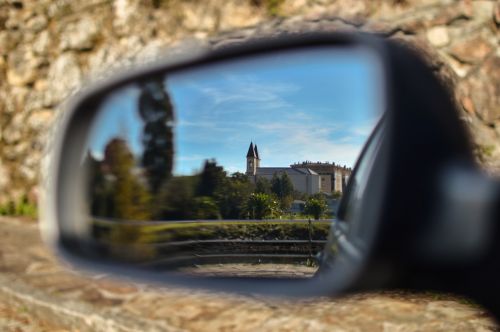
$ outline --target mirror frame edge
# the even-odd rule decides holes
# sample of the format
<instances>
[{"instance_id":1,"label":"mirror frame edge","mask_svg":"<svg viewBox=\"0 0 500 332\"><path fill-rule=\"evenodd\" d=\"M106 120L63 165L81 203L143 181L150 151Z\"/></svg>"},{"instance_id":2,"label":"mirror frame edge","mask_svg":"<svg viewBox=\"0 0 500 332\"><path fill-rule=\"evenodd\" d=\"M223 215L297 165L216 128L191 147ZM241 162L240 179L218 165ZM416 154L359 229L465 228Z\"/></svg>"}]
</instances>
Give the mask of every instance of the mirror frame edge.
<instances>
[{"instance_id":1,"label":"mirror frame edge","mask_svg":"<svg viewBox=\"0 0 500 332\"><path fill-rule=\"evenodd\" d=\"M72 145L64 139L71 136L71 142L75 142L76 137L83 137L103 97L113 89L161 73L166 73L225 60L285 50L321 46L363 46L372 49L379 58L383 67L386 101L389 101L391 83L388 72L389 64L385 55L386 41L373 34L332 33L306 33L298 35L280 35L269 38L251 40L243 44L227 45L211 51L206 49L195 54L186 59L168 59L117 76L106 82L101 82L79 94L67 107L62 120L56 127L59 131L52 144L51 159L47 167L43 180L44 193L41 200L44 241L51 246L62 259L76 267L88 271L101 272L105 269L115 275L123 275L160 284L169 283L173 285L241 293L262 293L281 296L319 296L327 294L338 294L350 288L350 282L346 280L340 285L332 285L332 281L319 282L315 280L308 281L307 287L293 287L296 283L267 283L273 287L263 287L264 282L253 284L243 280L228 288L227 281L222 285L218 282L202 282L197 278L190 279L185 277L164 281L146 272L133 271L129 268L117 265L112 267L107 263L102 264L83 258L71 251L75 249L71 237L63 236L63 224L59 218L67 214L62 209L69 204L60 204L67 198L65 194L69 173L61 165L70 158ZM391 111L388 106L387 113Z\"/></svg>"}]
</instances>

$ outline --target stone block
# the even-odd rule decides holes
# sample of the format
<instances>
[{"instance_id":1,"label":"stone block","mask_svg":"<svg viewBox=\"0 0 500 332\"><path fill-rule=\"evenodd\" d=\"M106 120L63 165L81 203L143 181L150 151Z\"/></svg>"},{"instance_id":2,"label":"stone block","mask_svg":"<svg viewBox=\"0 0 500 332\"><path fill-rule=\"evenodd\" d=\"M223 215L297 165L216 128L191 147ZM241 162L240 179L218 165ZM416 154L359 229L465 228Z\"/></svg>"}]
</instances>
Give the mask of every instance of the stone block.
<instances>
[{"instance_id":1,"label":"stone block","mask_svg":"<svg viewBox=\"0 0 500 332\"><path fill-rule=\"evenodd\" d=\"M483 21L487 21L491 20L494 13L495 7L495 1L485 0L477 0L471 2L473 14L474 19Z\"/></svg>"},{"instance_id":2,"label":"stone block","mask_svg":"<svg viewBox=\"0 0 500 332\"><path fill-rule=\"evenodd\" d=\"M76 55L70 52L62 54L54 60L49 69L47 81L48 81L48 87L44 96L44 104L46 107L55 105L65 98L69 93L81 83L82 77L82 73Z\"/></svg>"},{"instance_id":3,"label":"stone block","mask_svg":"<svg viewBox=\"0 0 500 332\"><path fill-rule=\"evenodd\" d=\"M52 110L48 109L44 109L42 110L36 111L31 114L28 118L27 123L29 127L37 131L39 131L48 128L52 122L54 116L54 112Z\"/></svg>"},{"instance_id":4,"label":"stone block","mask_svg":"<svg viewBox=\"0 0 500 332\"><path fill-rule=\"evenodd\" d=\"M475 64L483 60L493 50L493 46L484 38L480 36L465 40L457 43L452 46L449 52L453 57L462 62L466 63Z\"/></svg>"},{"instance_id":5,"label":"stone block","mask_svg":"<svg viewBox=\"0 0 500 332\"><path fill-rule=\"evenodd\" d=\"M36 39L33 44L33 51L37 54L41 55L45 55L48 53L50 44L51 43L50 38L49 32L48 31L44 31L39 34L38 34Z\"/></svg>"},{"instance_id":6,"label":"stone block","mask_svg":"<svg viewBox=\"0 0 500 332\"><path fill-rule=\"evenodd\" d=\"M48 23L47 17L39 15L32 18L27 22L26 28L30 31L34 33L37 33L41 31L47 27Z\"/></svg>"},{"instance_id":7,"label":"stone block","mask_svg":"<svg viewBox=\"0 0 500 332\"><path fill-rule=\"evenodd\" d=\"M85 17L75 22L71 23L62 31L61 35L60 50L89 50L93 48L99 32L100 26L95 18L89 17Z\"/></svg>"},{"instance_id":8,"label":"stone block","mask_svg":"<svg viewBox=\"0 0 500 332\"><path fill-rule=\"evenodd\" d=\"M433 46L437 47L441 47L445 46L449 44L450 40L447 28L446 26L438 26L432 28L428 30L426 35L428 40Z\"/></svg>"},{"instance_id":9,"label":"stone block","mask_svg":"<svg viewBox=\"0 0 500 332\"><path fill-rule=\"evenodd\" d=\"M500 120L500 84L497 83L500 82L500 57L496 56L487 60L474 75L471 75L465 84L467 88L467 92L473 102L476 112L485 123L490 125Z\"/></svg>"},{"instance_id":10,"label":"stone block","mask_svg":"<svg viewBox=\"0 0 500 332\"><path fill-rule=\"evenodd\" d=\"M7 79L9 84L16 86L21 86L26 85L32 83L36 80L38 73L38 69L39 65L44 61L37 57L30 48L26 46L23 46L18 48L13 52L9 54L8 61Z\"/></svg>"}]
</instances>

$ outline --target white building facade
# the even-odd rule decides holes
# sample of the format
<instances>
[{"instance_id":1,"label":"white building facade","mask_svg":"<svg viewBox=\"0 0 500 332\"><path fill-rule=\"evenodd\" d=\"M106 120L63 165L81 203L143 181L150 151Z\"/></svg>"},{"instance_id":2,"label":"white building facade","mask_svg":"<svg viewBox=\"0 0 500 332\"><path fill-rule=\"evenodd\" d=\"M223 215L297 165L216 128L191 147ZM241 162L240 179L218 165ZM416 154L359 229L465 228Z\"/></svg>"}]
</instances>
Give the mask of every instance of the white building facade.
<instances>
[{"instance_id":1,"label":"white building facade","mask_svg":"<svg viewBox=\"0 0 500 332\"><path fill-rule=\"evenodd\" d=\"M247 159L247 166L246 175L252 178L255 183L259 177L271 180L275 174L280 175L286 173L290 179L295 190L311 195L324 191L326 184L331 182L329 176L320 175L311 169L305 168L277 167L260 167L260 158L257 146L251 143L246 157Z\"/></svg>"}]
</instances>

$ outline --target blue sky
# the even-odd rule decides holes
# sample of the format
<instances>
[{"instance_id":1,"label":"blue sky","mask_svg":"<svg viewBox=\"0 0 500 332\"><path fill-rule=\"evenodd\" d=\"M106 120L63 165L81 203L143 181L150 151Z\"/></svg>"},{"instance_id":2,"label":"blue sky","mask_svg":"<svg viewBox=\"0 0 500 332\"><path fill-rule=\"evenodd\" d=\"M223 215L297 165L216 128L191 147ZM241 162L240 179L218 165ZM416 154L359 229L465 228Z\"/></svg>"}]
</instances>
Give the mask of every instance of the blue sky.
<instances>
[{"instance_id":1,"label":"blue sky","mask_svg":"<svg viewBox=\"0 0 500 332\"><path fill-rule=\"evenodd\" d=\"M363 50L342 50L331 48L324 48L298 52L271 54L204 67L172 74L164 81L175 109L175 174L188 174L200 169L205 159L214 158L230 172L245 171L246 155L251 140L258 145L262 167L286 166L299 161L328 161L352 166L381 113L382 101L379 93L382 85L380 69L375 57ZM140 120L136 108L139 88L129 87L114 94L104 104L89 142L93 155L100 156L107 141L114 136L127 138L132 149L137 154L141 153L140 139L143 125Z\"/></svg>"},{"instance_id":2,"label":"blue sky","mask_svg":"<svg viewBox=\"0 0 500 332\"><path fill-rule=\"evenodd\" d=\"M142 153L141 140L143 124L137 109L137 101L141 92L136 86L130 86L119 91L108 98L103 104L94 122L94 126L90 134L89 143L91 152L95 157L102 158L106 144L115 137L120 137L127 140L132 150L137 154Z\"/></svg>"}]
</instances>

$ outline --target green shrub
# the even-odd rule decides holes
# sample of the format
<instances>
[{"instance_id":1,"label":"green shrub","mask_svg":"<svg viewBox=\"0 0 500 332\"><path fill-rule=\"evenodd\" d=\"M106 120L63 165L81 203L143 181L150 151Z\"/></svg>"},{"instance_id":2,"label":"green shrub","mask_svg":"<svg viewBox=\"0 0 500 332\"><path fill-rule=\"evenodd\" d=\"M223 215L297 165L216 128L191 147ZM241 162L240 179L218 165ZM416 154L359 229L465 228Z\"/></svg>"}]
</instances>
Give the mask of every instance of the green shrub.
<instances>
[{"instance_id":1,"label":"green shrub","mask_svg":"<svg viewBox=\"0 0 500 332\"><path fill-rule=\"evenodd\" d=\"M476 156L481 162L485 162L486 161L493 156L494 151L496 146L492 145L483 145L477 144L475 147L474 151L476 155Z\"/></svg>"},{"instance_id":2,"label":"green shrub","mask_svg":"<svg viewBox=\"0 0 500 332\"><path fill-rule=\"evenodd\" d=\"M271 220L263 220L258 222L230 221L223 221L182 223L170 222L160 225L154 225L134 226L138 242L143 243L158 243L174 241L228 239L276 240L307 240L309 237L309 226L307 221L274 222ZM94 234L99 238L106 241L109 235L113 233L115 228L122 228L120 224L112 224L96 220L93 225L94 229ZM311 236L313 240L326 240L330 227L330 222L312 222Z\"/></svg>"},{"instance_id":3,"label":"green shrub","mask_svg":"<svg viewBox=\"0 0 500 332\"><path fill-rule=\"evenodd\" d=\"M3 205L0 205L0 215L7 216L24 216L34 218L36 218L38 214L37 207L34 203L29 202L27 196L23 196L18 202L10 201Z\"/></svg>"},{"instance_id":4,"label":"green shrub","mask_svg":"<svg viewBox=\"0 0 500 332\"><path fill-rule=\"evenodd\" d=\"M320 198L310 197L306 202L304 212L308 215L310 215L314 217L314 219L318 220L319 219L327 212L328 208L327 204L325 200Z\"/></svg>"},{"instance_id":5,"label":"green shrub","mask_svg":"<svg viewBox=\"0 0 500 332\"><path fill-rule=\"evenodd\" d=\"M279 16L280 12L280 8L281 6L284 2L284 0L252 0L252 2L255 6L264 7L267 11L270 16Z\"/></svg>"}]
</instances>

